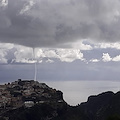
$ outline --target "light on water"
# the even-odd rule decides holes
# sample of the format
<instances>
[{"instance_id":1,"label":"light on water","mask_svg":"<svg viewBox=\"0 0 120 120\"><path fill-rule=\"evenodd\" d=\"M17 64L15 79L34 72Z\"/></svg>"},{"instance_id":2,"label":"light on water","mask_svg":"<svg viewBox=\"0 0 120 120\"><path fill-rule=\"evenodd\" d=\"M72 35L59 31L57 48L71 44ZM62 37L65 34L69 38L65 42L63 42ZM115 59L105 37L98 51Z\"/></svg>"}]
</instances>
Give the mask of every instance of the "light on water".
<instances>
[{"instance_id":1,"label":"light on water","mask_svg":"<svg viewBox=\"0 0 120 120\"><path fill-rule=\"evenodd\" d=\"M109 91L118 92L120 89L120 82L108 81L53 81L55 82L51 81L47 82L46 80L46 84L49 85L49 86L62 91L63 93L64 98L67 103L71 105L76 105L81 103L82 102L86 102L89 96L93 95L97 95L103 92Z\"/></svg>"}]
</instances>

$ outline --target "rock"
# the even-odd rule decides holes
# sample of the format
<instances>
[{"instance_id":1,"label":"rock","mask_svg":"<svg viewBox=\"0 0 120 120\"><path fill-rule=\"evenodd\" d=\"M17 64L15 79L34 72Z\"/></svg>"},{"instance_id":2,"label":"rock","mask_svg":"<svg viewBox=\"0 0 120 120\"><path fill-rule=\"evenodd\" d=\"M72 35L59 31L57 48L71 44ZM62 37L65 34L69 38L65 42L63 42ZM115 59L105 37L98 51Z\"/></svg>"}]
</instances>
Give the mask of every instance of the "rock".
<instances>
[{"instance_id":1,"label":"rock","mask_svg":"<svg viewBox=\"0 0 120 120\"><path fill-rule=\"evenodd\" d=\"M53 89L48 86L44 83L40 83L36 81L32 80L19 80L8 84L2 85L0 89L0 120L120 120L120 92L114 93L110 91L102 93L98 95L88 97L88 101L80 104L81 105L75 106L70 106L65 102L63 98L63 94L61 91Z\"/></svg>"}]
</instances>

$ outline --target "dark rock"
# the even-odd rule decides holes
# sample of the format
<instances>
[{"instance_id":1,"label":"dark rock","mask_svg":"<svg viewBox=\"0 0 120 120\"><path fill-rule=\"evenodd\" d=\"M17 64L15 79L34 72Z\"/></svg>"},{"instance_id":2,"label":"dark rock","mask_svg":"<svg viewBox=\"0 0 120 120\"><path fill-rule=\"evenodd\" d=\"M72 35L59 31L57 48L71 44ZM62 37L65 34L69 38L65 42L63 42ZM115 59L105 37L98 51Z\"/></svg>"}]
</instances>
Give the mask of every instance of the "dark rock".
<instances>
[{"instance_id":1,"label":"dark rock","mask_svg":"<svg viewBox=\"0 0 120 120\"><path fill-rule=\"evenodd\" d=\"M70 106L64 101L62 92L51 88L44 83L39 83L35 81L31 80L32 81L25 81L19 80L12 83L7 84L4 86L2 86L3 93L1 98L10 97L12 102L7 106L7 103L4 103L0 108L0 120L120 120L120 92L114 93L110 91L102 93L98 95L88 97L88 101L80 104L81 105L75 106ZM26 102L27 104L27 100L29 105L26 106L22 103ZM30 95L29 92L26 94L27 90L31 90L31 91ZM31 105L29 104L32 103Z\"/></svg>"}]
</instances>

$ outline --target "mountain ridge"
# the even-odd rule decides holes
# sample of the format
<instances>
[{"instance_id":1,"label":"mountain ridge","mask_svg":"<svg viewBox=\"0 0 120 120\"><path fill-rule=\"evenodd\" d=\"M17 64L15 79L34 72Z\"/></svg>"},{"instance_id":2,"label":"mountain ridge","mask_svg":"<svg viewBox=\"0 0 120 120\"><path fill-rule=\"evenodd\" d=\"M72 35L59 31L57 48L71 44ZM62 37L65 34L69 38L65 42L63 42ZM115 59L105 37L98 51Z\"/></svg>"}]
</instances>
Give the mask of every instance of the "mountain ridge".
<instances>
[{"instance_id":1,"label":"mountain ridge","mask_svg":"<svg viewBox=\"0 0 120 120\"><path fill-rule=\"evenodd\" d=\"M51 88L44 83L40 83L36 81L32 80L23 80L19 79L19 80L14 82L3 85L0 85L0 120L120 120L120 91L116 93L114 93L111 91L104 92L100 94L96 95L89 96L87 102L84 102L79 105L75 106L71 106L66 103L63 98L63 94L61 91L54 89Z\"/></svg>"}]
</instances>

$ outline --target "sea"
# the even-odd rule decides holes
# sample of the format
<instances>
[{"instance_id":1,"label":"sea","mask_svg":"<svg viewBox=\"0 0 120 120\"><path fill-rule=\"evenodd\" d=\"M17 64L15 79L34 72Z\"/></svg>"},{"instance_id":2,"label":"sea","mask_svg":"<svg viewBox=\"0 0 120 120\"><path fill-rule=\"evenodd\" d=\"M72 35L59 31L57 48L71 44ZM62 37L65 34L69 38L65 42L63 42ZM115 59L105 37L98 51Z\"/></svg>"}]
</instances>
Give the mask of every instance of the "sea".
<instances>
[{"instance_id":1,"label":"sea","mask_svg":"<svg viewBox=\"0 0 120 120\"><path fill-rule=\"evenodd\" d=\"M76 81L72 80L74 81L50 81L48 82L47 80L46 84L53 88L58 89L56 90L61 90L63 93L64 100L70 105L74 106L83 103L81 102L86 102L89 96L93 95L97 95L104 92L109 91L111 91L115 93L119 91L120 91L120 82L118 81L101 81L103 80L99 81L83 81L85 80L80 81Z\"/></svg>"}]
</instances>

